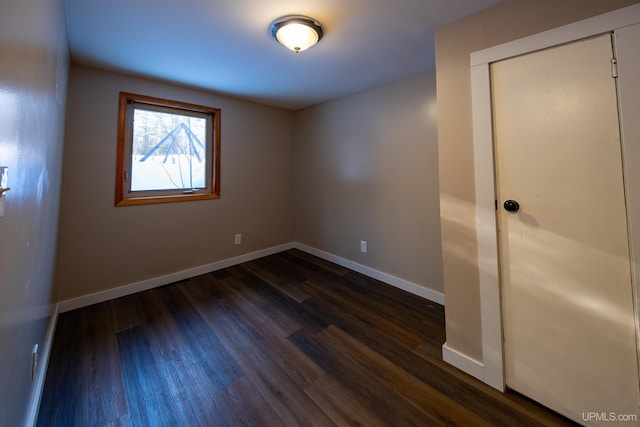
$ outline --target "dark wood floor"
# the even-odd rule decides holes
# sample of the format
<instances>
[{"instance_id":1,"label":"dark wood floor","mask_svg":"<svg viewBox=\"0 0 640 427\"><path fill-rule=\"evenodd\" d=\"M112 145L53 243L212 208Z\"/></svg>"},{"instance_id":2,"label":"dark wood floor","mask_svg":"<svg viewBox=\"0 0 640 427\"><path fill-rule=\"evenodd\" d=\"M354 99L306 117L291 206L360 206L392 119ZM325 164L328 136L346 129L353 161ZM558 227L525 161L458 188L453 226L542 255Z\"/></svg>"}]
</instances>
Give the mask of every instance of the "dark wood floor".
<instances>
[{"instance_id":1,"label":"dark wood floor","mask_svg":"<svg viewBox=\"0 0 640 427\"><path fill-rule=\"evenodd\" d=\"M292 250L185 281L62 314L58 321L38 422L38 426L426 426L449 425L480 426L560 426L572 423L517 395L499 393L441 361L441 346L445 340L443 307L299 251Z\"/></svg>"}]
</instances>

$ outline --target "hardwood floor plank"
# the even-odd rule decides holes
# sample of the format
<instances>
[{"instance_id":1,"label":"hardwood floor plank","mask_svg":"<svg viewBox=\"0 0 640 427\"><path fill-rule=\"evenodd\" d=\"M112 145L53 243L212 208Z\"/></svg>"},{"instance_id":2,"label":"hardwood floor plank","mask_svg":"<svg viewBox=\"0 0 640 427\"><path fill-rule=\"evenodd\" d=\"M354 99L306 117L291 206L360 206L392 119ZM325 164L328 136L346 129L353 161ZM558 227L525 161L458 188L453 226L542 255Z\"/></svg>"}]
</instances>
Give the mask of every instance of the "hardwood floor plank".
<instances>
[{"instance_id":1,"label":"hardwood floor plank","mask_svg":"<svg viewBox=\"0 0 640 427\"><path fill-rule=\"evenodd\" d=\"M438 426L443 424L416 409L401 397L389 390L368 367L363 365L358 359L351 354L342 352L343 348L322 334L301 330L292 335L289 339L291 340L321 366L325 372L354 394L362 404L387 425L392 426Z\"/></svg>"},{"instance_id":2,"label":"hardwood floor plank","mask_svg":"<svg viewBox=\"0 0 640 427\"><path fill-rule=\"evenodd\" d=\"M422 298L418 298L406 292L347 269L339 275L330 270L315 268L309 271L309 279L311 283L316 283L328 291L344 298L355 304L360 304L369 310L400 325L404 328L415 333L424 333L432 335L440 335L444 343L444 311L442 306ZM274 255L290 260L297 260L299 255L303 253L294 250ZM304 253L305 257L312 257L309 255ZM303 281L302 286L306 285Z\"/></svg>"},{"instance_id":3,"label":"hardwood floor plank","mask_svg":"<svg viewBox=\"0 0 640 427\"><path fill-rule=\"evenodd\" d=\"M324 317L323 313L307 309L304 304L298 303L272 286L267 282L256 276L251 274L244 277L242 280L244 284L254 290L260 295L268 300L269 304L269 310L281 313L285 313L289 316L302 328L318 331L323 329L329 325Z\"/></svg>"},{"instance_id":4,"label":"hardwood floor plank","mask_svg":"<svg viewBox=\"0 0 640 427\"><path fill-rule=\"evenodd\" d=\"M244 376L221 392L221 394L228 408L230 413L228 426L244 426L248 427L265 426L274 426L283 425L282 421L273 409L263 397L248 377Z\"/></svg>"},{"instance_id":5,"label":"hardwood floor plank","mask_svg":"<svg viewBox=\"0 0 640 427\"><path fill-rule=\"evenodd\" d=\"M420 368L426 368L424 373L416 371L412 373L418 377L427 377L433 379L432 383L439 384L443 381L447 381L450 394L455 396L468 407L478 413L484 413L483 408L492 408L492 411L486 411L483 416L495 425L511 425L545 427L563 427L579 425L572 421L543 407L536 403L518 394L510 392L504 393L498 391L442 360L442 354L437 354L434 348L429 349L427 345L421 345L414 352L429 363L419 363ZM410 362L409 366L416 366L416 362ZM438 386L441 390L445 387Z\"/></svg>"},{"instance_id":6,"label":"hardwood floor plank","mask_svg":"<svg viewBox=\"0 0 640 427\"><path fill-rule=\"evenodd\" d=\"M263 352L264 346L259 333L235 314L232 306L226 300L209 301L195 300L186 287L185 291L202 316L211 326L230 353L236 358L246 374L265 399L287 426L306 426L310 425L329 426L334 424L307 395L301 394L298 386L288 375Z\"/></svg>"},{"instance_id":7,"label":"hardwood floor plank","mask_svg":"<svg viewBox=\"0 0 640 427\"><path fill-rule=\"evenodd\" d=\"M96 387L102 389L111 391L103 398L94 400L92 405L83 405L83 419L98 424L109 422L124 412L127 407L126 402L122 395L124 388L119 360L112 314L110 303L101 303L88 308L93 311L92 316L92 321L84 324L84 335L81 341L83 345L83 354L89 357L83 357L83 390L88 393Z\"/></svg>"},{"instance_id":8,"label":"hardwood floor plank","mask_svg":"<svg viewBox=\"0 0 640 427\"><path fill-rule=\"evenodd\" d=\"M150 349L151 345L142 327L135 327L118 333L118 344L126 387L126 394L129 405L129 418L131 423L135 425L146 425L167 426L176 425L186 419L186 415L179 405L174 405L175 400L171 392L172 387L166 380L165 372L158 366L153 353Z\"/></svg>"},{"instance_id":9,"label":"hardwood floor plank","mask_svg":"<svg viewBox=\"0 0 640 427\"><path fill-rule=\"evenodd\" d=\"M366 346L335 326L330 326L322 332L323 337L330 340L345 352L353 355L354 359L367 368L372 375L376 375L380 383L390 391L394 392L406 400L417 409L424 412L432 419L437 421L443 425L459 425L490 426L489 423L478 417L466 408L447 396L442 394L426 383L419 381L411 374Z\"/></svg>"},{"instance_id":10,"label":"hardwood floor plank","mask_svg":"<svg viewBox=\"0 0 640 427\"><path fill-rule=\"evenodd\" d=\"M218 396L220 389L213 387L207 387L207 381L200 382L196 376L189 377L189 382L185 381L185 372L176 371L177 366L163 355L158 353L151 342L153 338L147 335L143 327L135 327L118 334L122 364L126 366L125 379L127 386L127 398L129 402L130 410L126 417L120 419L118 424L137 426L143 425L162 426L228 426L230 421L224 403Z\"/></svg>"},{"instance_id":11,"label":"hardwood floor plank","mask_svg":"<svg viewBox=\"0 0 640 427\"><path fill-rule=\"evenodd\" d=\"M300 324L284 311L280 310L275 310L267 297L254 289L248 288L240 278L234 276L223 279L222 286L226 286L230 291L242 296L246 302L246 305L251 308L255 315L261 317L262 322L275 332L284 337L288 336L302 327Z\"/></svg>"},{"instance_id":12,"label":"hardwood floor plank","mask_svg":"<svg viewBox=\"0 0 640 427\"><path fill-rule=\"evenodd\" d=\"M169 391L173 406L171 410L179 415L179 422L185 425L228 425L225 415L226 411L222 401L216 399L217 393L242 376L242 371L198 314L178 289L178 285L155 289L147 293L147 305L140 308L143 335L137 339L144 341L155 371L138 373L138 377L158 377L146 387L146 392L153 393L154 388ZM140 415L134 411L130 415L129 421L136 425ZM172 420L159 420L158 422L171 424ZM131 400L139 402L138 395L134 395Z\"/></svg>"},{"instance_id":13,"label":"hardwood floor plank","mask_svg":"<svg viewBox=\"0 0 640 427\"><path fill-rule=\"evenodd\" d=\"M354 321L358 321L368 325L374 325L378 331L392 337L396 341L401 342L409 348L413 349L422 343L423 339L416 334L409 331L401 325L392 321L372 310L366 304L359 304L352 298L346 295L333 291L330 287L316 279L303 281L303 285L309 289L317 299L318 303L322 305L324 310L329 311L338 316L346 312Z\"/></svg>"},{"instance_id":14,"label":"hardwood floor plank","mask_svg":"<svg viewBox=\"0 0 640 427\"><path fill-rule=\"evenodd\" d=\"M352 270L306 252L296 249L295 249L275 254L289 260L294 264L303 268L308 272L326 271L338 276L346 274Z\"/></svg>"},{"instance_id":15,"label":"hardwood floor plank","mask_svg":"<svg viewBox=\"0 0 640 427\"><path fill-rule=\"evenodd\" d=\"M261 335L261 346L266 350L266 354L302 388L312 383L324 373L320 368L286 338L291 333L282 336L278 331L260 308L255 306L245 298L243 292L237 292L227 300L243 319ZM227 287L234 279L227 279L221 283Z\"/></svg>"},{"instance_id":16,"label":"hardwood floor plank","mask_svg":"<svg viewBox=\"0 0 640 427\"><path fill-rule=\"evenodd\" d=\"M110 302L113 315L114 332L118 332L141 325L144 320L143 314L145 301L142 292L115 299Z\"/></svg>"},{"instance_id":17,"label":"hardwood floor plank","mask_svg":"<svg viewBox=\"0 0 640 427\"><path fill-rule=\"evenodd\" d=\"M157 308L158 312L160 307L165 307L184 339L184 345L175 351L175 360L185 359L183 353L188 352L192 359L190 368L197 368L198 376L206 378L218 388L222 389L239 378L243 373L236 361L226 350L215 333L211 330L195 308L184 295L180 286L188 282L184 282L179 285L158 289L154 295L160 300ZM176 333L166 336L164 347L166 348L171 345L170 340L175 339ZM156 336L165 329L156 327Z\"/></svg>"},{"instance_id":18,"label":"hardwood floor plank","mask_svg":"<svg viewBox=\"0 0 640 427\"><path fill-rule=\"evenodd\" d=\"M284 266L279 263L270 262L268 258L264 258L247 263L244 267L257 276L269 283L270 285L299 303L307 300L311 296L300 287L300 283L304 280L304 275L300 274L296 274L296 269Z\"/></svg>"},{"instance_id":19,"label":"hardwood floor plank","mask_svg":"<svg viewBox=\"0 0 640 427\"><path fill-rule=\"evenodd\" d=\"M545 425L536 423L535 411L531 413L520 413L511 411L502 399L505 395L482 383L442 361L441 352L442 342L437 340L433 341L427 336L424 345L428 342L432 342L431 354L438 354L434 359L438 364L431 363L429 359L421 357L400 341L395 341L392 336L386 335L374 325L354 321L347 313L334 313L331 318L332 324L336 325L367 346L385 357L420 380L433 386L441 393L455 399L469 409L479 414L495 425L507 425L532 426ZM474 386L480 387L483 393L478 393ZM486 407L491 407L492 411L483 411ZM459 374L462 378L455 376L452 372ZM559 425L567 425L563 420Z\"/></svg>"},{"instance_id":20,"label":"hardwood floor plank","mask_svg":"<svg viewBox=\"0 0 640 427\"><path fill-rule=\"evenodd\" d=\"M328 375L324 375L304 390L323 410L340 427L355 426L380 427L386 426L384 421L379 418L368 408L364 405L351 393L337 381L333 379Z\"/></svg>"},{"instance_id":21,"label":"hardwood floor plank","mask_svg":"<svg viewBox=\"0 0 640 427\"><path fill-rule=\"evenodd\" d=\"M59 317L57 327L71 331L59 340L55 340L52 352L65 353L68 362L63 365L57 365L48 370L45 388L48 382L55 391L43 396L41 406L46 417L39 417L38 425L79 425L83 422L100 425L110 422L126 413L127 409L116 344L109 304L103 303L72 312L63 314ZM104 390L104 394L96 395L91 392L96 389ZM62 411L63 405L71 407L73 410ZM74 382L64 381L68 377L77 378Z\"/></svg>"},{"instance_id":22,"label":"hardwood floor plank","mask_svg":"<svg viewBox=\"0 0 640 427\"><path fill-rule=\"evenodd\" d=\"M53 356L65 353L67 363L50 363L47 372L45 387L41 401L37 426L44 427L55 425L67 425L71 426L78 425L82 422L82 413L81 408L83 399L82 382L78 381L68 381L68 379L83 377L82 358L83 360L82 342L77 335L69 334L61 335L56 332L56 337L53 342L51 352ZM80 321L83 317L84 311L78 310L59 315L56 331L72 329L75 324L81 325Z\"/></svg>"}]
</instances>

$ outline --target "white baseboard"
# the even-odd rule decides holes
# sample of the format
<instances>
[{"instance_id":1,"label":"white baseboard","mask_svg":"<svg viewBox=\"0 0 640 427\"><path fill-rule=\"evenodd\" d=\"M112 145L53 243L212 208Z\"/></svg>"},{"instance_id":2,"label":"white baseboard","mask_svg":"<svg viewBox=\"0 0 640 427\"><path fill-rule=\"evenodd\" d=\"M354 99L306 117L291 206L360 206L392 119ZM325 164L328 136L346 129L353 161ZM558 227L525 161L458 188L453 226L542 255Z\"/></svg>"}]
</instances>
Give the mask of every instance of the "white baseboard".
<instances>
[{"instance_id":1,"label":"white baseboard","mask_svg":"<svg viewBox=\"0 0 640 427\"><path fill-rule=\"evenodd\" d=\"M484 382L484 365L480 362L472 358L449 347L445 341L442 347L443 360L470 375Z\"/></svg>"},{"instance_id":2,"label":"white baseboard","mask_svg":"<svg viewBox=\"0 0 640 427\"><path fill-rule=\"evenodd\" d=\"M38 357L38 366L31 393L30 400L24 426L27 427L32 427L36 424L42 395L46 378L49 358L51 352L59 311L59 304L55 304L50 319L42 349Z\"/></svg>"},{"instance_id":3,"label":"white baseboard","mask_svg":"<svg viewBox=\"0 0 640 427\"><path fill-rule=\"evenodd\" d=\"M246 262L294 248L295 244L293 242L249 253L174 273L141 281L111 289L59 302L61 313L118 298L190 278Z\"/></svg>"},{"instance_id":4,"label":"white baseboard","mask_svg":"<svg viewBox=\"0 0 640 427\"><path fill-rule=\"evenodd\" d=\"M211 272L284 251L295 248L335 263L358 272L444 306L445 299L443 294L405 280L315 248L295 242L280 245L201 266L145 280L103 291L59 302L59 309L61 313L132 294Z\"/></svg>"},{"instance_id":5,"label":"white baseboard","mask_svg":"<svg viewBox=\"0 0 640 427\"><path fill-rule=\"evenodd\" d=\"M398 288L441 305L445 305L445 299L444 294L405 280L360 264L304 244L296 242L295 248L345 267Z\"/></svg>"}]
</instances>

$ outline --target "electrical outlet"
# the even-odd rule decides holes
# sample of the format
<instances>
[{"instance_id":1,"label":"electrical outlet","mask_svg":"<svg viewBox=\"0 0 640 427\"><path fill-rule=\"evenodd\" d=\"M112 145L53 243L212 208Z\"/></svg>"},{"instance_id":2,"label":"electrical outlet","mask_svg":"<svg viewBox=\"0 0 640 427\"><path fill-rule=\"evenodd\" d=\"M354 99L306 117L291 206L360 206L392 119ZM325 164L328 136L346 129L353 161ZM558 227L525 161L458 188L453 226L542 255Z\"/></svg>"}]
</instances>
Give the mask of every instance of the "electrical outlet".
<instances>
[{"instance_id":1,"label":"electrical outlet","mask_svg":"<svg viewBox=\"0 0 640 427\"><path fill-rule=\"evenodd\" d=\"M35 344L32 349L31 372L31 381L33 382L35 379L37 371L38 359L38 344Z\"/></svg>"},{"instance_id":2,"label":"electrical outlet","mask_svg":"<svg viewBox=\"0 0 640 427\"><path fill-rule=\"evenodd\" d=\"M235 237L234 244L237 245L241 244L242 240L242 234L238 233L239 234L235 234Z\"/></svg>"},{"instance_id":3,"label":"electrical outlet","mask_svg":"<svg viewBox=\"0 0 640 427\"><path fill-rule=\"evenodd\" d=\"M367 253L367 242L362 240L360 243L360 248L361 252L366 253Z\"/></svg>"}]
</instances>

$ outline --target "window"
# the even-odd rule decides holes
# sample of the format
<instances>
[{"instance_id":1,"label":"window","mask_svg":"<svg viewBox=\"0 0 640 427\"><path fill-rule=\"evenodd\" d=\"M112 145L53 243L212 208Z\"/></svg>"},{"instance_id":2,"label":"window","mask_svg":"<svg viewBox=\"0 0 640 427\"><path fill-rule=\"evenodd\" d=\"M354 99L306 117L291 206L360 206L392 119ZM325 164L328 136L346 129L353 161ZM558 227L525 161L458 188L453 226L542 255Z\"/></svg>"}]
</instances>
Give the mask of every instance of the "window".
<instances>
[{"instance_id":1,"label":"window","mask_svg":"<svg viewBox=\"0 0 640 427\"><path fill-rule=\"evenodd\" d=\"M220 194L220 109L121 92L119 107L115 206L186 201L219 198Z\"/></svg>"}]
</instances>

